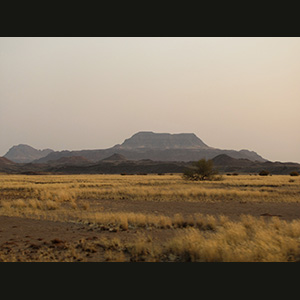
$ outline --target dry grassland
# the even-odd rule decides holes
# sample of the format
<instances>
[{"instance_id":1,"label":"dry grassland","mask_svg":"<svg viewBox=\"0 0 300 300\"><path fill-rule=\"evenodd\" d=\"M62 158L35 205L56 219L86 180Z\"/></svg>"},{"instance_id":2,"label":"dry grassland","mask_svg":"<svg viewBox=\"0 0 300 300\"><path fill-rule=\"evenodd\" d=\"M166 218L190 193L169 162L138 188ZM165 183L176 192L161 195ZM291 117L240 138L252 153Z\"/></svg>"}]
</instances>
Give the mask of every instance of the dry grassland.
<instances>
[{"instance_id":1,"label":"dry grassland","mask_svg":"<svg viewBox=\"0 0 300 300\"><path fill-rule=\"evenodd\" d=\"M159 176L155 175L133 175L129 176L113 175L40 175L30 176L2 174L0 178L0 216L20 217L30 219L82 224L92 231L107 233L94 240L83 240L66 243L59 251L54 247L41 247L31 256L16 250L7 251L2 247L0 251L0 261L26 261L30 260L47 261L84 261L88 260L95 261L300 261L300 220L285 221L275 217L266 219L245 215L234 221L223 215L215 216L196 213L185 216L179 213L171 215L150 213L141 213L137 211L119 211L111 212L101 205L101 199L113 201L130 200L144 202L170 202L186 203L191 202L222 203L226 202L239 203L298 203L300 199L300 178L287 176L268 176L264 177L251 175L224 176L222 181L192 182L183 180L179 174ZM129 238L124 237L125 232ZM86 256L88 251L90 259ZM90 253L95 253L91 258Z\"/></svg>"}]
</instances>

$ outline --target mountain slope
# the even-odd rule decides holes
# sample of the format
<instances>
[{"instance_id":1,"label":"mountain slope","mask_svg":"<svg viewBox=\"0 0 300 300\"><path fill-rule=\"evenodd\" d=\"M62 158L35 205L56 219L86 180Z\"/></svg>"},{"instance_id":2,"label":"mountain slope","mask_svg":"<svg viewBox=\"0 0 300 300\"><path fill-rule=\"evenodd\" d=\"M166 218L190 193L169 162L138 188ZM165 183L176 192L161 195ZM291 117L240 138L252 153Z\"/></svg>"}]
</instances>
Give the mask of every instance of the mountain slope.
<instances>
[{"instance_id":1,"label":"mountain slope","mask_svg":"<svg viewBox=\"0 0 300 300\"><path fill-rule=\"evenodd\" d=\"M18 170L18 164L15 163L4 157L0 157L0 172L6 172L10 173Z\"/></svg>"},{"instance_id":2,"label":"mountain slope","mask_svg":"<svg viewBox=\"0 0 300 300\"><path fill-rule=\"evenodd\" d=\"M9 165L13 165L16 164L12 161L4 157L0 157L0 165L2 166L7 165L5 166Z\"/></svg>"}]
</instances>

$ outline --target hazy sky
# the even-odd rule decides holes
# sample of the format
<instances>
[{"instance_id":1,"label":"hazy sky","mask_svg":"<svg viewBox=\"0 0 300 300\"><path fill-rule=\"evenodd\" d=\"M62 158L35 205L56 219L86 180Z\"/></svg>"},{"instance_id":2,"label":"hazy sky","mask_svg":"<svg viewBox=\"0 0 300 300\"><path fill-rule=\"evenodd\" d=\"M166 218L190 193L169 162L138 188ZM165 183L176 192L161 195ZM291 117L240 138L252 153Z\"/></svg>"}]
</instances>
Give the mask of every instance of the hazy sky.
<instances>
[{"instance_id":1,"label":"hazy sky","mask_svg":"<svg viewBox=\"0 0 300 300\"><path fill-rule=\"evenodd\" d=\"M300 38L200 38L136 38L36 38L0 38L0 156L5 154L12 145L28 144L38 149L71 150L108 148L122 142L138 131L147 131L177 133L194 133L210 146L223 149L250 149L272 161L300 161Z\"/></svg>"}]
</instances>

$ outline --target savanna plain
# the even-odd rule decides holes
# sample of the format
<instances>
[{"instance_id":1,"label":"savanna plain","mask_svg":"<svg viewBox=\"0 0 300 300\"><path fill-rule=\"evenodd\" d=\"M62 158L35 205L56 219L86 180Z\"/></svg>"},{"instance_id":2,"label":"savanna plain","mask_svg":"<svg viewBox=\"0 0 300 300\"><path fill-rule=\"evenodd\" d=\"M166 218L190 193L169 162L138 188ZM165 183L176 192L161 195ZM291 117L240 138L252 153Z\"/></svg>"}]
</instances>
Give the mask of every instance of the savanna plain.
<instances>
[{"instance_id":1,"label":"savanna plain","mask_svg":"<svg viewBox=\"0 0 300 300\"><path fill-rule=\"evenodd\" d=\"M97 262L251 262L300 262L300 176L278 175L269 176L247 175L228 176L224 175L216 181L186 181L181 174L147 175L16 175L0 174L0 262L25 262L30 261L51 262L55 261L64 262L86 261Z\"/></svg>"}]
</instances>

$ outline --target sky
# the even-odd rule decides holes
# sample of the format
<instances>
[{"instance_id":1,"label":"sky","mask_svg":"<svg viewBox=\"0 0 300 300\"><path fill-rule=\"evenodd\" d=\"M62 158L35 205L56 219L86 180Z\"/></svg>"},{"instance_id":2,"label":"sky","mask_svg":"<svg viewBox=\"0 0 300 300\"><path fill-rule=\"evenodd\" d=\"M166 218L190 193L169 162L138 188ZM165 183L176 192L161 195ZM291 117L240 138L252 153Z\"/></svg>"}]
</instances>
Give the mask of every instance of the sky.
<instances>
[{"instance_id":1,"label":"sky","mask_svg":"<svg viewBox=\"0 0 300 300\"><path fill-rule=\"evenodd\" d=\"M13 145L27 144L37 149L49 148L56 150L106 149L120 143L140 131L151 131L159 133L194 133L209 146L222 149L251 150L271 161L300 162L300 38L278 37L176 37L84 37L80 38L62 37L7 37L0 39L0 156L4 155Z\"/></svg>"}]
</instances>

